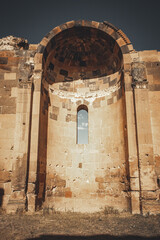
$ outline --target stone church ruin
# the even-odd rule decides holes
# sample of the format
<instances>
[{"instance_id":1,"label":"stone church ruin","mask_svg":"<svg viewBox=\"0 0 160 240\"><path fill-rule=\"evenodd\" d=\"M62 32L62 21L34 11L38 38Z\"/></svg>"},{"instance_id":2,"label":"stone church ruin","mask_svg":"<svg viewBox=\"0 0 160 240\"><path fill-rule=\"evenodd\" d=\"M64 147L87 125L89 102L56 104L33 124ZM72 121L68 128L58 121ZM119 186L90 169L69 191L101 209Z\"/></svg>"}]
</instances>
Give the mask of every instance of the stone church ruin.
<instances>
[{"instance_id":1,"label":"stone church ruin","mask_svg":"<svg viewBox=\"0 0 160 240\"><path fill-rule=\"evenodd\" d=\"M116 209L120 212L128 211L134 214L160 214L160 76L160 51L135 51L128 37L119 29L107 22L83 21L70 21L51 30L42 40L39 44L28 44L27 40L10 36L0 39L0 207L9 212L15 212L19 210L25 210L31 212L43 208L52 208L58 211L93 212L100 211L108 207Z\"/></svg>"}]
</instances>

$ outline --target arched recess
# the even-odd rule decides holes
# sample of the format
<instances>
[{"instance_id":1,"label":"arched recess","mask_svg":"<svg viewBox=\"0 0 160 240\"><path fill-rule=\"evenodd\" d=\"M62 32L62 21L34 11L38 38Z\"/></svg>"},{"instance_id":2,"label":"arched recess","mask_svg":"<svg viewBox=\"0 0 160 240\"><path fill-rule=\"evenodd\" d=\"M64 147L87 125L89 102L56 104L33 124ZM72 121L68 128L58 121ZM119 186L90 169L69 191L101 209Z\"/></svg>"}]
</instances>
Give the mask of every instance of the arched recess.
<instances>
[{"instance_id":1,"label":"arched recess","mask_svg":"<svg viewBox=\"0 0 160 240\"><path fill-rule=\"evenodd\" d=\"M46 172L47 150L48 113L48 108L50 103L49 92L49 86L55 84L63 83L63 87L58 85L59 89L55 88L51 91L75 91L75 89L70 89L70 85L67 83L80 79L84 80L102 78L111 75L117 74L115 79L105 78L106 80L102 79L104 84L108 84L109 87L114 87L119 82L121 86L117 92L116 99L120 99L120 95L124 95L122 87L123 83L123 68L125 59L124 55L133 51L133 47L130 41L122 31L106 21L102 23L82 20L68 22L53 29L44 37L38 46L35 58L34 90L33 103L32 125L31 142L30 169L29 184L36 183L35 191L28 192L28 205L32 210L33 202L33 194L36 198L36 205L41 205L45 199L46 185ZM57 119L57 113L59 110L55 108L50 114L50 118ZM108 104L114 101L113 99L109 99ZM34 116L34 109L36 113ZM63 191L62 194L66 195Z\"/></svg>"}]
</instances>

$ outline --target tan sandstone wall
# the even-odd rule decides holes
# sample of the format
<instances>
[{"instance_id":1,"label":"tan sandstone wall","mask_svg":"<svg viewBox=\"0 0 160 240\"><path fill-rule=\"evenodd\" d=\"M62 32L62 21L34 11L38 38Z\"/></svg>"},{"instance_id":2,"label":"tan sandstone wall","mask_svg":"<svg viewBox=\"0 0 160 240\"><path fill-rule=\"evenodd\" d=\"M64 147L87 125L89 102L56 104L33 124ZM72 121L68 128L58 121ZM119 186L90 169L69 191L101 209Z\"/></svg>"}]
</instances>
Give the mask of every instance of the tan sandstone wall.
<instances>
[{"instance_id":1,"label":"tan sandstone wall","mask_svg":"<svg viewBox=\"0 0 160 240\"><path fill-rule=\"evenodd\" d=\"M14 156L14 139L16 120L16 113L17 83L18 58L14 57L14 52L2 51L4 52L0 52L0 96L1 94L0 101L0 160L1 158L0 165L0 187L4 193L4 195L2 200L3 206L8 202L8 197L11 193L11 183L12 167L12 163Z\"/></svg>"},{"instance_id":2,"label":"tan sandstone wall","mask_svg":"<svg viewBox=\"0 0 160 240\"><path fill-rule=\"evenodd\" d=\"M28 43L21 39L9 37L1 40L0 45L1 50L0 53L0 181L1 201L1 207L11 209L12 211L12 203L18 200L22 202L23 208L25 207L25 192L26 186L28 153L29 135L30 112L31 104L31 77L34 49L28 49Z\"/></svg>"},{"instance_id":3,"label":"tan sandstone wall","mask_svg":"<svg viewBox=\"0 0 160 240\"><path fill-rule=\"evenodd\" d=\"M46 199L45 206L53 207L54 209L63 211L67 210L85 212L92 212L101 210L109 206L121 211L130 209L130 200L127 191L129 187L127 179L127 168L126 149L125 124L124 93L122 98L121 79L121 73L116 73L109 76L96 79L80 80L68 83L57 83L50 86L50 100L48 124L47 157L47 170L46 193ZM88 107L88 114L89 144L76 144L77 124L77 109L82 103ZM75 89L75 92L71 92L70 89Z\"/></svg>"},{"instance_id":4,"label":"tan sandstone wall","mask_svg":"<svg viewBox=\"0 0 160 240\"><path fill-rule=\"evenodd\" d=\"M159 158L159 148L160 144L159 139L159 80L160 73L159 62L159 53L156 51L144 51L140 52L134 52L130 54L126 54L124 59L125 63L124 67L125 75L125 85L126 107L127 124L128 144L129 169L130 177L130 185L132 204L132 213L136 213L149 214L147 213L155 214L160 212L159 197Z\"/></svg>"},{"instance_id":5,"label":"tan sandstone wall","mask_svg":"<svg viewBox=\"0 0 160 240\"><path fill-rule=\"evenodd\" d=\"M111 207L120 211L130 211L134 214L155 214L160 213L160 113L159 109L160 97L160 53L156 51L148 51L136 52L123 32L107 22L101 23L91 22L83 21L72 21L54 29L44 37L39 45L29 45L26 40L10 36L0 40L0 207L4 208L9 212L21 211L25 209L31 212L42 207L63 211L95 212ZM89 144L77 144L77 110L82 104L88 108L88 122Z\"/></svg>"},{"instance_id":6,"label":"tan sandstone wall","mask_svg":"<svg viewBox=\"0 0 160 240\"><path fill-rule=\"evenodd\" d=\"M159 213L160 211L160 133L160 110L159 112L160 102L160 56L159 52L155 51L143 51L145 52L140 52L140 55L142 59L146 64L147 76L149 93L148 91L148 101L149 105L148 118L150 118L151 126L152 141L151 142L151 154L153 151L153 158L147 162L149 164L145 164L147 168L145 171L145 173L151 176L151 180L148 183L147 179L147 175L145 180L147 184L146 189L147 187L148 193L144 192L143 196L144 202L144 212Z\"/></svg>"}]
</instances>

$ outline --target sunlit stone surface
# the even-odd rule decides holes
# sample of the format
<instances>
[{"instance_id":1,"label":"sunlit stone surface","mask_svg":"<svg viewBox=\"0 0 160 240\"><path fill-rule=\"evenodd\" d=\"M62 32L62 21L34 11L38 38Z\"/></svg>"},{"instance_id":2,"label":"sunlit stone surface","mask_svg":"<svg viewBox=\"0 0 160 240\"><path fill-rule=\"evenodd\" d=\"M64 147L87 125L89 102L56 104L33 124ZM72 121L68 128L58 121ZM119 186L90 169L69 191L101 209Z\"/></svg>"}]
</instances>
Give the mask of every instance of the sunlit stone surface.
<instances>
[{"instance_id":1,"label":"sunlit stone surface","mask_svg":"<svg viewBox=\"0 0 160 240\"><path fill-rule=\"evenodd\" d=\"M121 212L128 211L134 214L143 213L159 214L160 210L160 115L159 107L160 99L160 55L158 51L144 51L136 52L126 35L119 29L107 22L102 23L81 20L68 22L50 31L39 44L28 44L27 40L10 36L0 40L0 207L8 212L25 211L33 212L37 209L46 208L58 211L92 212L101 211L106 208Z\"/></svg>"}]
</instances>

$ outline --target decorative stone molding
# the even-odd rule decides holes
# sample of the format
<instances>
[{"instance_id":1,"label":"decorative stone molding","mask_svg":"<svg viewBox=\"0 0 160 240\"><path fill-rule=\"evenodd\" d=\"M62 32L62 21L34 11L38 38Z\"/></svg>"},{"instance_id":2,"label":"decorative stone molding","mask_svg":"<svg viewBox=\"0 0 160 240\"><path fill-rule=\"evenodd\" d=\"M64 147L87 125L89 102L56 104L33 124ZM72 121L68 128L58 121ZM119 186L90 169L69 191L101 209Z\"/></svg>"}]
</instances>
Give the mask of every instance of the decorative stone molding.
<instances>
[{"instance_id":1,"label":"decorative stone molding","mask_svg":"<svg viewBox=\"0 0 160 240\"><path fill-rule=\"evenodd\" d=\"M29 55L27 56L22 60L21 61L19 64L19 71L18 75L19 81L19 85L18 83L19 88L31 88L33 79L34 63L33 58Z\"/></svg>"},{"instance_id":2,"label":"decorative stone molding","mask_svg":"<svg viewBox=\"0 0 160 240\"><path fill-rule=\"evenodd\" d=\"M69 99L73 102L75 102L79 100L85 99L91 103L97 98L106 97L104 96L109 96L113 93L117 91L121 88L121 86L120 81L116 86L110 87L108 88L103 90L99 90L94 92L67 92L60 90L54 89L50 87L49 91L50 91L51 94L56 95L61 98Z\"/></svg>"},{"instance_id":3,"label":"decorative stone molding","mask_svg":"<svg viewBox=\"0 0 160 240\"><path fill-rule=\"evenodd\" d=\"M148 81L146 80L142 81L135 81L132 83L132 87L138 89L144 89L148 88Z\"/></svg>"},{"instance_id":4,"label":"decorative stone molding","mask_svg":"<svg viewBox=\"0 0 160 240\"><path fill-rule=\"evenodd\" d=\"M134 82L135 81L141 81L139 82L146 80L146 71L145 64L142 62L134 62L133 64L132 62L131 69L131 74Z\"/></svg>"},{"instance_id":5,"label":"decorative stone molding","mask_svg":"<svg viewBox=\"0 0 160 240\"><path fill-rule=\"evenodd\" d=\"M29 89L27 88L32 88L32 81L25 81L20 79L18 85L19 88L24 88Z\"/></svg>"},{"instance_id":6,"label":"decorative stone molding","mask_svg":"<svg viewBox=\"0 0 160 240\"><path fill-rule=\"evenodd\" d=\"M133 63L132 63L131 67L132 83L132 87L135 88L140 89L144 89L148 88L148 83L146 73L146 67L144 62L135 62Z\"/></svg>"},{"instance_id":7,"label":"decorative stone molding","mask_svg":"<svg viewBox=\"0 0 160 240\"><path fill-rule=\"evenodd\" d=\"M28 41L23 38L19 38L12 36L7 36L7 37L0 39L0 48L1 52L3 50L7 50L9 51L22 49L27 50L29 47Z\"/></svg>"}]
</instances>

